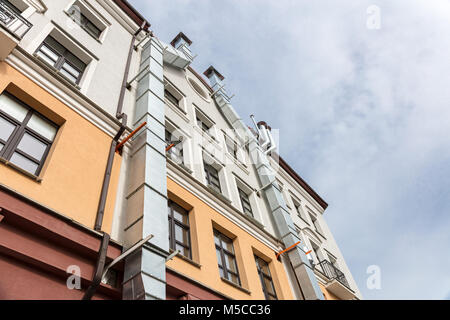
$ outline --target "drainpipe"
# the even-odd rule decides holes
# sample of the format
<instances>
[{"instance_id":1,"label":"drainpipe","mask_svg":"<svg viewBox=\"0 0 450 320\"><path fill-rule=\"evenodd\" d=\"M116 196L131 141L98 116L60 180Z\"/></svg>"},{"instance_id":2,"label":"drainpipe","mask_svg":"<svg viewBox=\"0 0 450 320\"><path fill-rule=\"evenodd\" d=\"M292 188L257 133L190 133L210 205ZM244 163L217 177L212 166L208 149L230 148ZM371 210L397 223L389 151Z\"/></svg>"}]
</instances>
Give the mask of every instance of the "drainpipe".
<instances>
[{"instance_id":1,"label":"drainpipe","mask_svg":"<svg viewBox=\"0 0 450 320\"><path fill-rule=\"evenodd\" d=\"M121 119L123 114L122 112L124 101L125 91L126 91L130 68L132 55L134 49L134 45L137 37L138 35L147 25L150 26L150 25L145 19L143 23L139 28L133 35L131 42L129 51L126 64L122 85L119 97L117 109L116 113L116 117L117 119Z\"/></svg>"},{"instance_id":2,"label":"drainpipe","mask_svg":"<svg viewBox=\"0 0 450 320\"><path fill-rule=\"evenodd\" d=\"M106 203L109 186L111 175L115 152L116 152L116 148L118 141L122 135L126 128L127 118L127 114L122 114L122 122L121 126L119 130L113 139L111 143L104 177L98 209L95 223L94 230L99 231L101 230Z\"/></svg>"}]
</instances>

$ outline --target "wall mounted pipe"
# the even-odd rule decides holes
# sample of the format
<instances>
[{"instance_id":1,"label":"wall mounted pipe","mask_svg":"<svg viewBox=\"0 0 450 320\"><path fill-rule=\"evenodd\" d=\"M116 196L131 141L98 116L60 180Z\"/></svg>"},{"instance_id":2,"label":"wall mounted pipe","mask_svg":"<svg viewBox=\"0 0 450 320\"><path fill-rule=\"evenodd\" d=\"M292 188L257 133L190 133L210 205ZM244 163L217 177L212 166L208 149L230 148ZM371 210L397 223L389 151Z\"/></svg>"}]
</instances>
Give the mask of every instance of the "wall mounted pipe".
<instances>
[{"instance_id":1,"label":"wall mounted pipe","mask_svg":"<svg viewBox=\"0 0 450 320\"><path fill-rule=\"evenodd\" d=\"M145 19L140 28L134 33L132 38L128 55L126 65L120 93L119 98L116 114L116 118L121 119L122 115L123 106L124 102L125 92L127 88L128 81L131 62L132 54L134 49L134 45L137 37L142 30L144 30L144 27L149 24Z\"/></svg>"},{"instance_id":2,"label":"wall mounted pipe","mask_svg":"<svg viewBox=\"0 0 450 320\"><path fill-rule=\"evenodd\" d=\"M270 143L269 138L266 127L264 125L260 125L259 128L261 133L262 139L262 141L260 143L261 148L264 150L265 150L265 147Z\"/></svg>"},{"instance_id":3,"label":"wall mounted pipe","mask_svg":"<svg viewBox=\"0 0 450 320\"><path fill-rule=\"evenodd\" d=\"M269 145L270 145L269 149L265 151L266 156L267 155L271 153L271 152L277 148L275 141L272 134L271 130L268 130L267 133L268 133L269 141Z\"/></svg>"},{"instance_id":4,"label":"wall mounted pipe","mask_svg":"<svg viewBox=\"0 0 450 320\"><path fill-rule=\"evenodd\" d=\"M110 237L108 233L103 233L103 236L98 254L98 257L93 278L88 288L82 298L82 300L91 300L100 284L103 276L103 271L106 261L108 245L109 245Z\"/></svg>"}]
</instances>

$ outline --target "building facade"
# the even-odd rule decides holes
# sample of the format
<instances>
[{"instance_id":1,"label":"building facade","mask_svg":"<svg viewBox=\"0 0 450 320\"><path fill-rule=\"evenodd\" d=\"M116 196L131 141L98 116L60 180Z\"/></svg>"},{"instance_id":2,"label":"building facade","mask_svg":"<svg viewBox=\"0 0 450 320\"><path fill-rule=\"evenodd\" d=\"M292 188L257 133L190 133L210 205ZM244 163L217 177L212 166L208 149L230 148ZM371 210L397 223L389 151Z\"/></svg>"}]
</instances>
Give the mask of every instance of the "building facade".
<instances>
[{"instance_id":1,"label":"building facade","mask_svg":"<svg viewBox=\"0 0 450 320\"><path fill-rule=\"evenodd\" d=\"M323 216L327 203L277 154L275 133L265 121L249 128L236 112L224 85L224 77L212 66L201 75L192 68L191 40L181 32L167 44L150 31L150 24L125 0L67 0L62 1L0 0L0 129L0 270L9 272L8 278L0 275L0 299L214 299L360 299L361 295ZM30 281L41 289L28 291Z\"/></svg>"}]
</instances>

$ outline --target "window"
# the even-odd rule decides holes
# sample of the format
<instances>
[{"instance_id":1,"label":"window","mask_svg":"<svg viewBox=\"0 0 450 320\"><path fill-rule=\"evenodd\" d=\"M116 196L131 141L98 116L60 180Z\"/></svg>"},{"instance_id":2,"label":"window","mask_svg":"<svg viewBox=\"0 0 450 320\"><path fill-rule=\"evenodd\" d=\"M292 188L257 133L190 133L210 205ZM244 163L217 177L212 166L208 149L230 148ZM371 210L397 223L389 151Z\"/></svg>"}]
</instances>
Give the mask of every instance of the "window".
<instances>
[{"instance_id":1,"label":"window","mask_svg":"<svg viewBox=\"0 0 450 320\"><path fill-rule=\"evenodd\" d=\"M183 143L179 140L175 140L171 132L167 130L165 130L165 140L167 147L171 145L172 144L176 144L168 151L167 152L168 156L174 161L179 164L183 164L184 162Z\"/></svg>"},{"instance_id":2,"label":"window","mask_svg":"<svg viewBox=\"0 0 450 320\"><path fill-rule=\"evenodd\" d=\"M221 193L221 188L219 178L218 170L213 167L213 166L206 163L204 163L205 174L207 185L211 187L214 190L219 193Z\"/></svg>"},{"instance_id":3,"label":"window","mask_svg":"<svg viewBox=\"0 0 450 320\"><path fill-rule=\"evenodd\" d=\"M181 101L170 92L166 89L165 90L165 98L173 104L178 107L179 107L179 103Z\"/></svg>"},{"instance_id":4,"label":"window","mask_svg":"<svg viewBox=\"0 0 450 320\"><path fill-rule=\"evenodd\" d=\"M237 155L238 149L238 147L236 143L229 138L230 137L225 136L225 140L227 149L230 154L236 159L238 159Z\"/></svg>"},{"instance_id":5,"label":"window","mask_svg":"<svg viewBox=\"0 0 450 320\"><path fill-rule=\"evenodd\" d=\"M82 13L81 12L80 7L77 5L73 5L68 11L69 16L71 17L74 22L75 22L94 38L99 39L102 32L102 30L93 23Z\"/></svg>"},{"instance_id":6,"label":"window","mask_svg":"<svg viewBox=\"0 0 450 320\"><path fill-rule=\"evenodd\" d=\"M4 93L0 95L0 156L15 165L34 175L39 175L57 132L58 127L53 123L12 96Z\"/></svg>"},{"instance_id":7,"label":"window","mask_svg":"<svg viewBox=\"0 0 450 320\"><path fill-rule=\"evenodd\" d=\"M300 202L292 198L295 209L298 216L300 218L305 222L307 223L306 218L306 216L304 212Z\"/></svg>"},{"instance_id":8,"label":"window","mask_svg":"<svg viewBox=\"0 0 450 320\"><path fill-rule=\"evenodd\" d=\"M277 300L277 297L270 272L268 263L262 259L255 255L255 259L258 272L262 286L266 301L267 300Z\"/></svg>"},{"instance_id":9,"label":"window","mask_svg":"<svg viewBox=\"0 0 450 320\"><path fill-rule=\"evenodd\" d=\"M247 193L246 193L242 190L239 188L238 187L239 196L241 201L242 209L244 213L253 217L253 214L249 198Z\"/></svg>"},{"instance_id":10,"label":"window","mask_svg":"<svg viewBox=\"0 0 450 320\"><path fill-rule=\"evenodd\" d=\"M214 237L217 257L218 261L219 269L220 276L240 286L241 284L235 256L234 252L233 243L231 239L214 229Z\"/></svg>"},{"instance_id":11,"label":"window","mask_svg":"<svg viewBox=\"0 0 450 320\"><path fill-rule=\"evenodd\" d=\"M319 264L322 260L323 262L323 258L320 252L319 246L314 243L315 242L310 241L312 249L316 258L317 264Z\"/></svg>"},{"instance_id":12,"label":"window","mask_svg":"<svg viewBox=\"0 0 450 320\"><path fill-rule=\"evenodd\" d=\"M169 236L169 242L171 250L179 250L182 255L188 258L191 258L189 226L189 222L188 211L172 201L169 200L168 205Z\"/></svg>"},{"instance_id":13,"label":"window","mask_svg":"<svg viewBox=\"0 0 450 320\"><path fill-rule=\"evenodd\" d=\"M323 233L321 228L316 217L314 215L310 214L310 217L313 224L315 228L315 229L319 234L323 236Z\"/></svg>"},{"instance_id":14,"label":"window","mask_svg":"<svg viewBox=\"0 0 450 320\"><path fill-rule=\"evenodd\" d=\"M48 36L41 45L35 53L48 64L55 68L61 74L67 79L71 82L78 84L80 81L84 71L86 68L86 64L84 63L69 51L52 37Z\"/></svg>"},{"instance_id":15,"label":"window","mask_svg":"<svg viewBox=\"0 0 450 320\"><path fill-rule=\"evenodd\" d=\"M210 126L209 126L203 121L199 118L197 116L197 123L200 128L205 132L209 134L210 134L209 132Z\"/></svg>"}]
</instances>

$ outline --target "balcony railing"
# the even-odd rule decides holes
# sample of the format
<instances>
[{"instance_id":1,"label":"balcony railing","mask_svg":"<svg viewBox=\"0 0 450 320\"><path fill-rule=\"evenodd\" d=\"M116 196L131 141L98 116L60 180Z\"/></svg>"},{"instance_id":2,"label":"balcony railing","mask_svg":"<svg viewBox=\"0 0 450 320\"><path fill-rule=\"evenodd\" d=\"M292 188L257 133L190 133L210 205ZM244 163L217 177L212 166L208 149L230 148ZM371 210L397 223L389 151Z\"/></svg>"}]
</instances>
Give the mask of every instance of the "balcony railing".
<instances>
[{"instance_id":1,"label":"balcony railing","mask_svg":"<svg viewBox=\"0 0 450 320\"><path fill-rule=\"evenodd\" d=\"M4 0L0 0L0 27L5 29L16 38L19 40L21 40L31 28L32 24L20 15L20 14L16 8L12 6L9 2Z\"/></svg>"},{"instance_id":2,"label":"balcony railing","mask_svg":"<svg viewBox=\"0 0 450 320\"><path fill-rule=\"evenodd\" d=\"M323 261L319 263L325 275L330 279L335 279L345 286L346 287L350 289L350 287L343 272L341 271L330 262L326 260L323 260Z\"/></svg>"}]
</instances>

